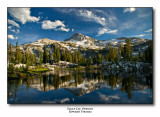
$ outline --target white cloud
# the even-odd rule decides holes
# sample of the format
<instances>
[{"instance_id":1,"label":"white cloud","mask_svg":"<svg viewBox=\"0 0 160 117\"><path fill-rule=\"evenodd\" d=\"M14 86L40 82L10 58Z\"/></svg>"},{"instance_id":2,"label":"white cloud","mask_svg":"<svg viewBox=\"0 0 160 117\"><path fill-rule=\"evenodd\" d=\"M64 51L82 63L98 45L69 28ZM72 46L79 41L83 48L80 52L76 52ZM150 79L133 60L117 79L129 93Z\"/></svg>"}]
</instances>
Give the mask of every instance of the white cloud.
<instances>
[{"instance_id":1,"label":"white cloud","mask_svg":"<svg viewBox=\"0 0 160 117\"><path fill-rule=\"evenodd\" d=\"M15 37L15 39L18 39L18 37Z\"/></svg>"},{"instance_id":2,"label":"white cloud","mask_svg":"<svg viewBox=\"0 0 160 117\"><path fill-rule=\"evenodd\" d=\"M100 28L98 32L98 35L96 36L99 36L103 34L109 33L114 34L115 34L119 31L117 29L113 30L106 28Z\"/></svg>"},{"instance_id":3,"label":"white cloud","mask_svg":"<svg viewBox=\"0 0 160 117\"><path fill-rule=\"evenodd\" d=\"M104 17L100 17L96 15L91 11L87 10L79 10L77 13L77 15L79 15L85 18L83 20L96 22L97 23L103 25L101 26L106 26L106 19Z\"/></svg>"},{"instance_id":4,"label":"white cloud","mask_svg":"<svg viewBox=\"0 0 160 117\"><path fill-rule=\"evenodd\" d=\"M30 9L32 8L8 8L8 11L12 17L16 19L16 20L22 22L20 23L25 24L27 22L35 22L39 21L40 17L36 18L38 17L32 16L31 17L31 13Z\"/></svg>"},{"instance_id":5,"label":"white cloud","mask_svg":"<svg viewBox=\"0 0 160 117\"><path fill-rule=\"evenodd\" d=\"M61 28L57 29L63 31L68 32L70 29L63 27L59 27Z\"/></svg>"},{"instance_id":6,"label":"white cloud","mask_svg":"<svg viewBox=\"0 0 160 117\"><path fill-rule=\"evenodd\" d=\"M148 29L150 30L144 31L145 32L152 32L152 29Z\"/></svg>"},{"instance_id":7,"label":"white cloud","mask_svg":"<svg viewBox=\"0 0 160 117\"><path fill-rule=\"evenodd\" d=\"M10 29L14 26L8 26L9 30Z\"/></svg>"},{"instance_id":8,"label":"white cloud","mask_svg":"<svg viewBox=\"0 0 160 117\"><path fill-rule=\"evenodd\" d=\"M128 12L132 13L132 12L136 11L136 8L124 8L123 12L125 13Z\"/></svg>"},{"instance_id":9,"label":"white cloud","mask_svg":"<svg viewBox=\"0 0 160 117\"><path fill-rule=\"evenodd\" d=\"M14 39L18 39L18 37L14 37L13 35L8 35L8 38L13 40Z\"/></svg>"},{"instance_id":10,"label":"white cloud","mask_svg":"<svg viewBox=\"0 0 160 117\"><path fill-rule=\"evenodd\" d=\"M17 32L13 29L9 31L15 32Z\"/></svg>"},{"instance_id":11,"label":"white cloud","mask_svg":"<svg viewBox=\"0 0 160 117\"><path fill-rule=\"evenodd\" d=\"M144 37L146 35L144 34L140 34L142 35L137 35L137 37Z\"/></svg>"},{"instance_id":12,"label":"white cloud","mask_svg":"<svg viewBox=\"0 0 160 117\"><path fill-rule=\"evenodd\" d=\"M72 32L74 32L74 29L72 29Z\"/></svg>"},{"instance_id":13,"label":"white cloud","mask_svg":"<svg viewBox=\"0 0 160 117\"><path fill-rule=\"evenodd\" d=\"M151 36L153 34L142 34L133 36L134 37L140 37Z\"/></svg>"},{"instance_id":14,"label":"white cloud","mask_svg":"<svg viewBox=\"0 0 160 117\"><path fill-rule=\"evenodd\" d=\"M20 31L18 28L16 33L18 33L16 34L20 33Z\"/></svg>"},{"instance_id":15,"label":"white cloud","mask_svg":"<svg viewBox=\"0 0 160 117\"><path fill-rule=\"evenodd\" d=\"M8 29L13 32L18 34L19 32L20 34L20 30L18 28L17 30L12 27L14 26L8 26Z\"/></svg>"},{"instance_id":16,"label":"white cloud","mask_svg":"<svg viewBox=\"0 0 160 117\"><path fill-rule=\"evenodd\" d=\"M46 20L42 22L42 29L52 29L56 30L65 31L67 32L71 29L66 28L65 24L63 24L65 23L59 20L56 20L53 22L49 20Z\"/></svg>"},{"instance_id":17,"label":"white cloud","mask_svg":"<svg viewBox=\"0 0 160 117\"><path fill-rule=\"evenodd\" d=\"M103 17L100 19L105 21L106 19Z\"/></svg>"},{"instance_id":18,"label":"white cloud","mask_svg":"<svg viewBox=\"0 0 160 117\"><path fill-rule=\"evenodd\" d=\"M57 8L55 9L63 13L70 13L74 14L79 17L84 17L82 18L81 19L81 20L93 22L95 22L102 25L102 26L106 26L107 22L106 24L106 18L105 17L97 16L94 11L92 11L85 9L81 9L71 8L67 8L59 9L61 8Z\"/></svg>"},{"instance_id":19,"label":"white cloud","mask_svg":"<svg viewBox=\"0 0 160 117\"><path fill-rule=\"evenodd\" d=\"M12 20L8 19L8 23L19 28L20 28L19 24Z\"/></svg>"}]
</instances>

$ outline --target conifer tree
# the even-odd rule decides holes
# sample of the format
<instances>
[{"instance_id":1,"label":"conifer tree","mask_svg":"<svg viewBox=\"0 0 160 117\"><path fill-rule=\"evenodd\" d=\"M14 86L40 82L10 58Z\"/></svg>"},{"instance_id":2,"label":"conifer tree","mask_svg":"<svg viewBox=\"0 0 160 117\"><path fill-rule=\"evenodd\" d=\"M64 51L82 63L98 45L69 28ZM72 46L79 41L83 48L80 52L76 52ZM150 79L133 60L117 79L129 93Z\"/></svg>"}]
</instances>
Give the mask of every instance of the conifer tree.
<instances>
[{"instance_id":1,"label":"conifer tree","mask_svg":"<svg viewBox=\"0 0 160 117\"><path fill-rule=\"evenodd\" d=\"M78 54L76 49L73 56L74 61L73 59L73 61L74 63L78 63Z\"/></svg>"},{"instance_id":2,"label":"conifer tree","mask_svg":"<svg viewBox=\"0 0 160 117\"><path fill-rule=\"evenodd\" d=\"M90 66L92 63L92 58L91 57L87 59L87 66Z\"/></svg>"},{"instance_id":3,"label":"conifer tree","mask_svg":"<svg viewBox=\"0 0 160 117\"><path fill-rule=\"evenodd\" d=\"M55 62L59 62L60 60L60 54L59 47L58 49L55 45L54 48L55 46L54 51L54 58Z\"/></svg>"},{"instance_id":4,"label":"conifer tree","mask_svg":"<svg viewBox=\"0 0 160 117\"><path fill-rule=\"evenodd\" d=\"M16 43L16 47L15 56L15 64L18 64L18 40Z\"/></svg>"},{"instance_id":5,"label":"conifer tree","mask_svg":"<svg viewBox=\"0 0 160 117\"><path fill-rule=\"evenodd\" d=\"M72 55L69 50L67 50L66 55L66 59L68 62L72 62Z\"/></svg>"},{"instance_id":6,"label":"conifer tree","mask_svg":"<svg viewBox=\"0 0 160 117\"><path fill-rule=\"evenodd\" d=\"M106 60L113 62L117 62L118 60L118 52L116 48L113 48L111 45L108 55L106 55Z\"/></svg>"},{"instance_id":7,"label":"conifer tree","mask_svg":"<svg viewBox=\"0 0 160 117\"><path fill-rule=\"evenodd\" d=\"M78 64L81 64L82 62L82 55L80 51L78 51Z\"/></svg>"},{"instance_id":8,"label":"conifer tree","mask_svg":"<svg viewBox=\"0 0 160 117\"><path fill-rule=\"evenodd\" d=\"M103 61L103 55L102 54L98 54L97 58L97 62L100 63Z\"/></svg>"},{"instance_id":9,"label":"conifer tree","mask_svg":"<svg viewBox=\"0 0 160 117\"><path fill-rule=\"evenodd\" d=\"M9 63L13 63L14 62L14 58L12 48L13 45L10 43L8 46L8 61Z\"/></svg>"},{"instance_id":10,"label":"conifer tree","mask_svg":"<svg viewBox=\"0 0 160 117\"><path fill-rule=\"evenodd\" d=\"M18 64L22 62L22 58L23 56L21 52L18 47L18 40L16 44L15 59L14 62L16 64Z\"/></svg>"},{"instance_id":11,"label":"conifer tree","mask_svg":"<svg viewBox=\"0 0 160 117\"><path fill-rule=\"evenodd\" d=\"M93 63L96 64L97 62L97 58L95 54L93 56Z\"/></svg>"},{"instance_id":12,"label":"conifer tree","mask_svg":"<svg viewBox=\"0 0 160 117\"><path fill-rule=\"evenodd\" d=\"M124 41L126 41L126 45L124 45L124 60L131 61L132 61L133 57L132 54L133 56L133 48L131 46L130 38L129 40L128 38Z\"/></svg>"},{"instance_id":13,"label":"conifer tree","mask_svg":"<svg viewBox=\"0 0 160 117\"><path fill-rule=\"evenodd\" d=\"M120 45L119 50L119 55L120 61L124 56L124 46L122 45Z\"/></svg>"},{"instance_id":14,"label":"conifer tree","mask_svg":"<svg viewBox=\"0 0 160 117\"><path fill-rule=\"evenodd\" d=\"M39 52L39 64L41 65L43 61L43 56L42 52Z\"/></svg>"},{"instance_id":15,"label":"conifer tree","mask_svg":"<svg viewBox=\"0 0 160 117\"><path fill-rule=\"evenodd\" d=\"M66 55L65 51L62 51L61 54L61 59L62 61L66 61Z\"/></svg>"},{"instance_id":16,"label":"conifer tree","mask_svg":"<svg viewBox=\"0 0 160 117\"><path fill-rule=\"evenodd\" d=\"M48 56L46 44L43 49L44 49L43 56L43 63L45 63L45 65L48 61Z\"/></svg>"}]
</instances>

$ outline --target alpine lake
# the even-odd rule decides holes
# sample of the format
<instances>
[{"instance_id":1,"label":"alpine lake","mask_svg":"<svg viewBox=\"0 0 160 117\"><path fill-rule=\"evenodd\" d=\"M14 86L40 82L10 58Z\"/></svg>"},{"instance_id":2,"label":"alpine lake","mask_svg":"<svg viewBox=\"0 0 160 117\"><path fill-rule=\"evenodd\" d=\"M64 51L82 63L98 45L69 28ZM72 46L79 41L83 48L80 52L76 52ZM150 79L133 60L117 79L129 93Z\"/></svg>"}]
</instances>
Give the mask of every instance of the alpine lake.
<instances>
[{"instance_id":1,"label":"alpine lake","mask_svg":"<svg viewBox=\"0 0 160 117\"><path fill-rule=\"evenodd\" d=\"M92 70L60 69L61 70L48 71L48 72L32 74L25 77L27 78L18 78L14 79L12 78L8 78L8 94L7 92L8 100L8 104L153 104L153 99L152 88L153 80L152 73L145 73L138 71L133 72L127 71L112 71Z\"/></svg>"}]
</instances>

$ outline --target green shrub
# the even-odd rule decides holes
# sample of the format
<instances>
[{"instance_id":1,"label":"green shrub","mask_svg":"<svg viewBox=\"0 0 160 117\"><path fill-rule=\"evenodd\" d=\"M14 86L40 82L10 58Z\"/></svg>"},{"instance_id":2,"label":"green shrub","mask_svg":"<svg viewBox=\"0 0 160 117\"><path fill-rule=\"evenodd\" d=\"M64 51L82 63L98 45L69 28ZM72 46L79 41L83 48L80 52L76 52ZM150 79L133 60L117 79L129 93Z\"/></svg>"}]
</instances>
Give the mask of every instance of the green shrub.
<instances>
[{"instance_id":1,"label":"green shrub","mask_svg":"<svg viewBox=\"0 0 160 117\"><path fill-rule=\"evenodd\" d=\"M14 65L13 64L9 64L8 68L8 72L12 73L10 74L14 73Z\"/></svg>"}]
</instances>

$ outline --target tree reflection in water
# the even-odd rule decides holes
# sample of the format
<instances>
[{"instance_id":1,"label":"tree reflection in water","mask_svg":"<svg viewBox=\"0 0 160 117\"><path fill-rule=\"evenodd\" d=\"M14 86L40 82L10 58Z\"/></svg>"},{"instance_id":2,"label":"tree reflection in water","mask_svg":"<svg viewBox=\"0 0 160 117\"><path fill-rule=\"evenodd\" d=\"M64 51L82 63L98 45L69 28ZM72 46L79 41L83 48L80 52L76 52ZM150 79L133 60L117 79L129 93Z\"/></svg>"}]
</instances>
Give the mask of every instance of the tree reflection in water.
<instances>
[{"instance_id":1,"label":"tree reflection in water","mask_svg":"<svg viewBox=\"0 0 160 117\"><path fill-rule=\"evenodd\" d=\"M13 94L16 100L17 98L17 92L19 87L22 86L26 86L26 92L28 92L29 88L33 88L43 92L46 92L52 90L56 90L60 88L81 88L80 85L88 86L88 87L92 85L92 88L87 88L91 90L90 92L91 92L100 88L101 88L101 85L106 85L113 91L116 87L117 88L128 95L128 99L132 99L133 94L133 90L134 91L140 90L148 88L152 90L152 73L141 73L138 71L133 73L112 71L103 71L105 72L99 71L82 71L77 70L73 71L65 71L67 74L60 75L57 71L56 75L55 73L49 73L37 74L33 76L29 76L26 78L20 78L15 80L11 79L13 80L8 79L8 98L10 98ZM85 94L84 91L83 94Z\"/></svg>"}]
</instances>

